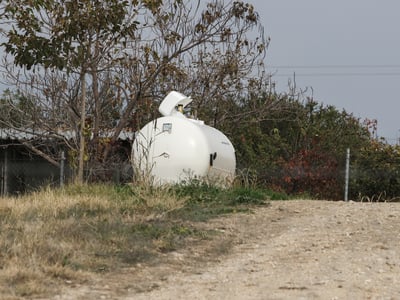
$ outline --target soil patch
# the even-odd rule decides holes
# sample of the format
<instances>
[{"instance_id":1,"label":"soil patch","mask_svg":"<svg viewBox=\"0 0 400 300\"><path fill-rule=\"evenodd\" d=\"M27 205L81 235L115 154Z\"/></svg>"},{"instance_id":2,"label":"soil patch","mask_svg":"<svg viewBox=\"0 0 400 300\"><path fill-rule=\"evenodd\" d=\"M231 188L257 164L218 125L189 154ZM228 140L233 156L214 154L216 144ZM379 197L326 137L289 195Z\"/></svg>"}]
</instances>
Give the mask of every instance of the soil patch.
<instances>
[{"instance_id":1,"label":"soil patch","mask_svg":"<svg viewBox=\"0 0 400 300\"><path fill-rule=\"evenodd\" d=\"M400 203L367 203L297 200L295 201L272 201L270 206L255 208L252 213L237 213L197 225L205 229L215 229L219 234L214 238L175 252L165 253L163 259L150 265L137 265L117 273L96 275L83 285L67 281L60 294L51 299L117 299L121 300L146 299L400 299Z\"/></svg>"}]
</instances>

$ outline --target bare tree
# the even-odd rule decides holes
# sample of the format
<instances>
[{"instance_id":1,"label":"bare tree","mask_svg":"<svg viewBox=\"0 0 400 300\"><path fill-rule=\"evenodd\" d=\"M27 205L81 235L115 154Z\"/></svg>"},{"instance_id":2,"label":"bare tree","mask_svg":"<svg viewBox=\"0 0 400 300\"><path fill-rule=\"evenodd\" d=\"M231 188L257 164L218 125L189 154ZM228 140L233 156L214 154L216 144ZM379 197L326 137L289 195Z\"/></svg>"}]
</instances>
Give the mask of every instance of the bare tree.
<instances>
[{"instance_id":1,"label":"bare tree","mask_svg":"<svg viewBox=\"0 0 400 300\"><path fill-rule=\"evenodd\" d=\"M137 118L138 111L142 114L139 118L151 114L154 110L155 105L160 100L171 90L175 89L187 94L198 100L197 106L203 106L205 99L212 99L214 106L223 100L223 96L229 95L235 97L241 92L242 85L249 77L257 75L257 69L260 65L264 57L267 44L263 34L263 29L259 22L259 18L253 6L239 1L215 1L205 4L200 1L165 1L159 8L139 12L141 23L147 25L136 31L136 39L129 41L121 52L120 64L116 66L114 78L124 100L124 104L110 144L117 139L118 135L132 120ZM108 147L103 154L106 159L108 153ZM137 123L143 125L140 119Z\"/></svg>"},{"instance_id":2,"label":"bare tree","mask_svg":"<svg viewBox=\"0 0 400 300\"><path fill-rule=\"evenodd\" d=\"M3 28L7 39L6 50L11 56L11 65L5 64L6 73L11 83L17 86L19 91L31 99L36 107L45 117L40 119L32 115L30 125L55 135L61 131L71 131L74 138L68 145L79 154L78 165L78 178L83 179L83 167L86 157L99 161L107 162L113 146L124 129L136 130L149 118L153 116L157 102L174 88L194 97L197 110L211 104L214 108L214 114L218 115L223 108L223 103L239 97L248 91L252 78L259 76L268 42L264 38L263 28L259 23L259 16L252 5L239 1L225 1L215 0L210 2L173 0L163 1L67 1L2 1L6 8L10 8L7 17L10 22L19 26ZM105 131L107 139L100 138ZM24 17L24 10L29 18Z\"/></svg>"},{"instance_id":3,"label":"bare tree","mask_svg":"<svg viewBox=\"0 0 400 300\"><path fill-rule=\"evenodd\" d=\"M94 99L95 107L94 111L95 115L99 112L98 85L98 73L112 61L109 51L118 44L131 35L136 28L135 11L131 9L133 4L127 1L110 0L104 1L59 1L55 0L43 1L2 1L2 13L9 22L3 31L7 40L4 44L6 52L14 56L13 63L29 71L33 67L33 71L45 76L48 70L65 70L66 75L77 74L80 88L80 102L76 107L70 107L79 113L79 129L78 164L77 181L82 183L84 166L86 142L87 97L87 74L91 75ZM39 82L32 82L32 87L37 91L41 91L40 100L46 97L46 89L39 89L33 86ZM94 136L98 137L99 124L96 119Z\"/></svg>"}]
</instances>

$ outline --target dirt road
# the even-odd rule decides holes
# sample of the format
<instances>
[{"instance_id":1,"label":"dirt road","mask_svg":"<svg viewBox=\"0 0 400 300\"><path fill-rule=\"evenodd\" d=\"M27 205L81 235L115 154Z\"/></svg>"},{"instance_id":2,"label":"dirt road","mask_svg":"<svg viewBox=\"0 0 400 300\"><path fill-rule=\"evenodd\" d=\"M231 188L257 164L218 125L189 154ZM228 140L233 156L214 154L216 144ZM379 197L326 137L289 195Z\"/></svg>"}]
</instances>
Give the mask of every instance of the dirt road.
<instances>
[{"instance_id":1,"label":"dirt road","mask_svg":"<svg viewBox=\"0 0 400 300\"><path fill-rule=\"evenodd\" d=\"M206 226L218 229L222 233L220 239L215 242L214 257L210 255L206 260L202 255L202 250L196 246L179 252L167 254L169 263L150 266L138 266L107 279L101 278L95 279L86 286L77 286L63 290L55 299L117 299L121 300L146 299L400 299L400 203L355 203L300 200L296 201L273 201L270 206L256 209L253 214L236 214L213 221Z\"/></svg>"}]
</instances>

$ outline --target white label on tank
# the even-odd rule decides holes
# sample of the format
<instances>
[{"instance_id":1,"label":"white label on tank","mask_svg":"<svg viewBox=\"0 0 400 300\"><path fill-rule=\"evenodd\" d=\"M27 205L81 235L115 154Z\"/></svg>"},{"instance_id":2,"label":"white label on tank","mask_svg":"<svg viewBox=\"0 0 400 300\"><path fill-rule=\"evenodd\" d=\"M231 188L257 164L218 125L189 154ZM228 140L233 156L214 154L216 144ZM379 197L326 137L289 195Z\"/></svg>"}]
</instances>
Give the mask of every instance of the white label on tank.
<instances>
[{"instance_id":1,"label":"white label on tank","mask_svg":"<svg viewBox=\"0 0 400 300\"><path fill-rule=\"evenodd\" d=\"M166 132L171 133L172 129L172 123L163 123L162 132Z\"/></svg>"}]
</instances>

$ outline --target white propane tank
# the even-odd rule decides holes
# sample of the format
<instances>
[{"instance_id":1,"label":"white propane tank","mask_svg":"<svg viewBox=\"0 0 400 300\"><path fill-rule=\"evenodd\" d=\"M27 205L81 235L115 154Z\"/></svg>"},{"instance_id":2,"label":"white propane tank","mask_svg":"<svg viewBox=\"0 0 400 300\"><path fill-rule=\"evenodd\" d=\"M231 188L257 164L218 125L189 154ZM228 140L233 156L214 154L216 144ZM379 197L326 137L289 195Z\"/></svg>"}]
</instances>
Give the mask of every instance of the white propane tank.
<instances>
[{"instance_id":1,"label":"white propane tank","mask_svg":"<svg viewBox=\"0 0 400 300\"><path fill-rule=\"evenodd\" d=\"M151 176L155 184L178 183L193 178L203 178L216 179L229 183L234 177L236 165L235 150L229 139L220 131L212 127L205 125L203 121L188 118L183 113L183 108L193 100L176 91L171 91L159 106L159 112L164 116L150 122L141 129L136 135L132 150L132 159L135 170L146 176Z\"/></svg>"}]
</instances>

